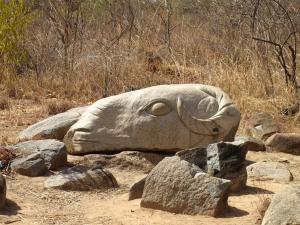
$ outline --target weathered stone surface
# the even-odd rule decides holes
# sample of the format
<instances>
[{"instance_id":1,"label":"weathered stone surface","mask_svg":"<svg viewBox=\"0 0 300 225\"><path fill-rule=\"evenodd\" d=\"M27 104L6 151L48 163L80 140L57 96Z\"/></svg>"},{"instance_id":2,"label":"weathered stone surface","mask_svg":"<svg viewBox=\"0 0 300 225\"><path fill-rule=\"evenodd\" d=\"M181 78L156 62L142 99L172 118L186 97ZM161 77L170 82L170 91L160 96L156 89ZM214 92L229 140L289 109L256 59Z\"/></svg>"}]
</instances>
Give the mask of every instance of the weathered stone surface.
<instances>
[{"instance_id":1,"label":"weathered stone surface","mask_svg":"<svg viewBox=\"0 0 300 225\"><path fill-rule=\"evenodd\" d=\"M260 112L261 113L257 113L248 119L246 123L246 127L248 132L249 133L254 137L260 140L265 140L273 134L281 131L279 126L272 118L268 113Z\"/></svg>"},{"instance_id":2,"label":"weathered stone surface","mask_svg":"<svg viewBox=\"0 0 300 225\"><path fill-rule=\"evenodd\" d=\"M243 148L247 149L249 151L265 151L266 149L264 142L255 138L251 137L238 136L236 137L234 142L238 143L240 142Z\"/></svg>"},{"instance_id":3,"label":"weathered stone surface","mask_svg":"<svg viewBox=\"0 0 300 225\"><path fill-rule=\"evenodd\" d=\"M16 145L9 147L13 149L14 149L20 159L20 157L25 157L31 154L38 153L39 153L40 159L41 157L44 161L48 169L53 170L55 170L61 167L66 165L67 161L67 155L66 148L64 143L57 140L51 139L47 139L49 140L33 140L19 143Z\"/></svg>"},{"instance_id":4,"label":"weathered stone surface","mask_svg":"<svg viewBox=\"0 0 300 225\"><path fill-rule=\"evenodd\" d=\"M118 187L118 183L112 174L108 170L104 169L100 166L95 166L91 168L84 166L76 166L62 171L58 174L50 177L46 180L44 184L45 188L52 188L66 190L86 190L97 189L104 190Z\"/></svg>"},{"instance_id":5,"label":"weathered stone surface","mask_svg":"<svg viewBox=\"0 0 300 225\"><path fill-rule=\"evenodd\" d=\"M88 164L99 164L106 167L110 168L111 167L117 167L121 169L136 170L140 170L146 173L148 173L166 156L158 153L146 152L129 151L125 151L120 153L112 155L96 154L88 154L83 157L87 160Z\"/></svg>"},{"instance_id":6,"label":"weathered stone surface","mask_svg":"<svg viewBox=\"0 0 300 225\"><path fill-rule=\"evenodd\" d=\"M200 168L207 173L213 176L226 179L231 180L231 186L229 189L230 192L236 192L242 189L246 186L247 178L247 172L245 168L245 158L247 151L247 146L244 145L244 141L237 141L233 142L223 142L211 144L206 148L199 148L184 150L176 153L180 158L198 166Z\"/></svg>"},{"instance_id":7,"label":"weathered stone surface","mask_svg":"<svg viewBox=\"0 0 300 225\"><path fill-rule=\"evenodd\" d=\"M141 202L142 207L164 210L175 213L192 214L190 215L198 214L216 216L225 211L227 206L228 189L230 186L230 181L218 178L212 177L205 173L197 166L185 160L181 160L179 156L174 156L172 157L168 157L161 161L149 174L146 179Z\"/></svg>"},{"instance_id":8,"label":"weathered stone surface","mask_svg":"<svg viewBox=\"0 0 300 225\"><path fill-rule=\"evenodd\" d=\"M271 151L283 152L298 155L300 155L300 134L298 133L276 133L267 139L266 142L267 149Z\"/></svg>"},{"instance_id":9,"label":"weathered stone surface","mask_svg":"<svg viewBox=\"0 0 300 225\"><path fill-rule=\"evenodd\" d=\"M194 147L205 147L209 144L223 140L228 142L233 140L240 121L240 114L238 110L227 95L221 90L215 87L197 84L180 84L178 85L164 85L151 87L121 94L102 99L93 104L70 129L64 138L69 154L77 154L101 152L111 152L122 151L126 149L135 150L173 152Z\"/></svg>"},{"instance_id":10,"label":"weathered stone surface","mask_svg":"<svg viewBox=\"0 0 300 225\"><path fill-rule=\"evenodd\" d=\"M194 149L189 149L180 151L176 153L176 157L177 156L182 160L184 160L199 167L200 169L206 172L207 172L207 152L206 148L192 148Z\"/></svg>"},{"instance_id":11,"label":"weathered stone surface","mask_svg":"<svg viewBox=\"0 0 300 225\"><path fill-rule=\"evenodd\" d=\"M231 180L232 182L230 189L231 192L235 192L240 190L246 186L247 178L247 173L245 167L245 158L247 153L247 149L245 147L243 142L233 142L229 143L222 142L218 143L212 144L207 147L207 173L213 176Z\"/></svg>"},{"instance_id":12,"label":"weathered stone surface","mask_svg":"<svg viewBox=\"0 0 300 225\"><path fill-rule=\"evenodd\" d=\"M47 170L47 166L46 168L45 162L41 157L40 153L35 153L26 157L18 159L13 160L11 164L11 166L12 170L22 175L33 177L43 175Z\"/></svg>"},{"instance_id":13,"label":"weathered stone surface","mask_svg":"<svg viewBox=\"0 0 300 225\"><path fill-rule=\"evenodd\" d=\"M258 162L248 166L247 169L248 177L251 179L263 181L266 180L272 180L278 182L288 182L294 179L291 173L287 167L282 163L276 162Z\"/></svg>"},{"instance_id":14,"label":"weathered stone surface","mask_svg":"<svg viewBox=\"0 0 300 225\"><path fill-rule=\"evenodd\" d=\"M128 200L132 200L140 198L142 198L144 187L146 179L146 177L144 177L144 178L138 181L131 186L129 190L129 196Z\"/></svg>"},{"instance_id":15,"label":"weathered stone surface","mask_svg":"<svg viewBox=\"0 0 300 225\"><path fill-rule=\"evenodd\" d=\"M85 112L88 107L89 106L82 106L84 107L80 107L69 110L63 113L58 114L47 118L37 123L30 126L19 134L19 140L22 141L30 140L47 139L55 139L62 140L70 127L79 120L80 116Z\"/></svg>"},{"instance_id":16,"label":"weathered stone surface","mask_svg":"<svg viewBox=\"0 0 300 225\"><path fill-rule=\"evenodd\" d=\"M4 176L0 173L0 209L4 207L6 200L6 180Z\"/></svg>"},{"instance_id":17,"label":"weathered stone surface","mask_svg":"<svg viewBox=\"0 0 300 225\"><path fill-rule=\"evenodd\" d=\"M292 186L287 186L277 193L276 193L272 199L271 203L266 212L262 222L262 225L299 225L300 223L300 186L298 185L294 185Z\"/></svg>"},{"instance_id":18,"label":"weathered stone surface","mask_svg":"<svg viewBox=\"0 0 300 225\"><path fill-rule=\"evenodd\" d=\"M239 144L235 144L235 142L230 143L220 142L221 143L216 143L212 144L207 147L207 172L212 175L214 176L223 177L227 174L232 172L236 172L244 167L244 163L247 152L247 150L243 149Z\"/></svg>"}]
</instances>

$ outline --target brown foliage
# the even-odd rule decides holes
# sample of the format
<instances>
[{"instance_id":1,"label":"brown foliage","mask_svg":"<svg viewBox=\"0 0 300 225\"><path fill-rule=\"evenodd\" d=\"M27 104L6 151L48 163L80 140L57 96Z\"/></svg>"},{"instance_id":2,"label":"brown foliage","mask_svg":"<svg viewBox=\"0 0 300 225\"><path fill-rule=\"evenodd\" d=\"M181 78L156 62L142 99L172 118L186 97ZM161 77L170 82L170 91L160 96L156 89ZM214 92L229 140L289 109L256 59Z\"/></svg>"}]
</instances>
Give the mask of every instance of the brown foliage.
<instances>
[{"instance_id":1,"label":"brown foliage","mask_svg":"<svg viewBox=\"0 0 300 225\"><path fill-rule=\"evenodd\" d=\"M75 105L71 102L66 100L53 100L49 102L47 106L47 111L48 115L53 115L64 112L72 108Z\"/></svg>"}]
</instances>

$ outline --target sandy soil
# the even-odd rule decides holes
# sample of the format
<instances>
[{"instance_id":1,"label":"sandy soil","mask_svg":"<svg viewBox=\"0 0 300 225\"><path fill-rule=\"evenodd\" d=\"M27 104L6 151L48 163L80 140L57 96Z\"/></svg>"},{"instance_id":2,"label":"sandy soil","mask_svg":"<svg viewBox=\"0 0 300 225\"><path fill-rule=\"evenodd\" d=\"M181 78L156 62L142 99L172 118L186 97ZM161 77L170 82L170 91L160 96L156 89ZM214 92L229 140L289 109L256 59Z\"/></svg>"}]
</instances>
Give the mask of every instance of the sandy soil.
<instances>
[{"instance_id":1,"label":"sandy soil","mask_svg":"<svg viewBox=\"0 0 300 225\"><path fill-rule=\"evenodd\" d=\"M47 190L43 188L43 182L47 177L30 178L14 174L7 176L7 183L8 187L7 192L7 205L4 210L0 211L0 224L47 224L72 225L76 224L119 225L195 225L250 225L257 224L259 216L257 210L263 199L271 196L280 189L284 187L285 184L270 182L258 182L248 181L248 187L244 190L229 197L230 210L220 218L215 218L204 216L192 216L169 213L157 210L145 209L139 206L140 200L127 201L129 188L131 184L145 176L142 171L125 169L123 171L120 167L110 168L120 185L120 188L104 192L93 191L83 192L79 192L52 190ZM10 111L0 111L0 136L7 136L10 143L16 140L17 133L28 125L41 119L46 116L45 111L43 107L32 102L25 102L16 101ZM293 183L300 183L300 157L282 153L248 152L247 159L251 161L260 161L264 160L273 161L279 161L285 163L290 169L294 175L294 179ZM74 158L70 157L69 161L74 161Z\"/></svg>"}]
</instances>

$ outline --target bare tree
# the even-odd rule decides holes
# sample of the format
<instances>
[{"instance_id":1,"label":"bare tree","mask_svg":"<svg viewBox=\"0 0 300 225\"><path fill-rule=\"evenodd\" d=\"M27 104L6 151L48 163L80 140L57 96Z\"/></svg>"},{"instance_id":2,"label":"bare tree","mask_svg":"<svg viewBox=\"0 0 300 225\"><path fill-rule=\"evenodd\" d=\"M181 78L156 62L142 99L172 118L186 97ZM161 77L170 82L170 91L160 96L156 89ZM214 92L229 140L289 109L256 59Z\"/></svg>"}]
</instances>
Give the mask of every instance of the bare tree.
<instances>
[{"instance_id":1,"label":"bare tree","mask_svg":"<svg viewBox=\"0 0 300 225\"><path fill-rule=\"evenodd\" d=\"M253 0L253 9L251 29L252 34L252 38L257 41L264 43L272 48L276 54L276 58L284 72L285 79L286 85L291 85L297 96L299 99L299 83L297 80L297 57L298 43L297 34L300 34L295 21L292 16L293 10L288 3L278 0Z\"/></svg>"},{"instance_id":2,"label":"bare tree","mask_svg":"<svg viewBox=\"0 0 300 225\"><path fill-rule=\"evenodd\" d=\"M80 24L82 25L81 21L82 17L81 12L81 8L82 0L43 0L45 1L40 1L39 6L51 23L55 29L61 42L63 45L63 50L64 66L66 71L73 70L74 64L74 56L75 52L76 44L78 40L78 36L83 33L80 33Z\"/></svg>"}]
</instances>

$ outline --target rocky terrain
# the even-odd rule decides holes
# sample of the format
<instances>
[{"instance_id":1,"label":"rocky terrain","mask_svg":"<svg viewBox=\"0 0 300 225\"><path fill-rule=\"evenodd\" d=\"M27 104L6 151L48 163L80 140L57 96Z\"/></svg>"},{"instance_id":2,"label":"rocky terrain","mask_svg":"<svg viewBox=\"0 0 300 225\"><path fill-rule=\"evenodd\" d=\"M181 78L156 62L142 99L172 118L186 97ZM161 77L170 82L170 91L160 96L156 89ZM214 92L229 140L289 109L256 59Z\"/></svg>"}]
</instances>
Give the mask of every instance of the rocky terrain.
<instances>
[{"instance_id":1,"label":"rocky terrain","mask_svg":"<svg viewBox=\"0 0 300 225\"><path fill-rule=\"evenodd\" d=\"M0 111L0 136L9 136L1 150L1 167L6 180L6 187L2 176L0 182L0 205L2 206L0 220L0 224L142 224L209 224L220 224L224 225L245 224L299 224L299 207L300 163L299 152L300 154L299 134L281 134L280 125L265 113L261 114L254 113L250 120L242 121L248 129L249 134L253 138L237 137L235 142L214 144L206 149L192 149L179 152L175 155L129 151L113 154L91 154L79 156L67 155L64 144L58 140L60 136L50 136L58 131L47 127L47 138L55 138L51 140L35 140L14 145L20 133L30 125L47 117L41 107L30 101L26 104L15 102L16 110ZM52 119L51 126L55 125ZM20 136L25 136L23 131Z\"/></svg>"}]
</instances>

